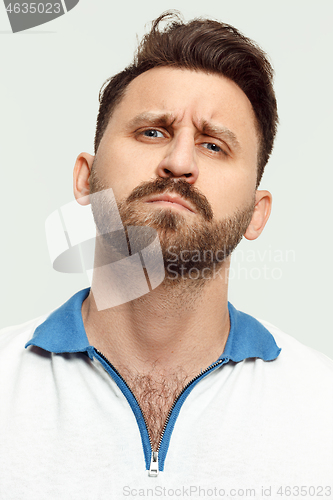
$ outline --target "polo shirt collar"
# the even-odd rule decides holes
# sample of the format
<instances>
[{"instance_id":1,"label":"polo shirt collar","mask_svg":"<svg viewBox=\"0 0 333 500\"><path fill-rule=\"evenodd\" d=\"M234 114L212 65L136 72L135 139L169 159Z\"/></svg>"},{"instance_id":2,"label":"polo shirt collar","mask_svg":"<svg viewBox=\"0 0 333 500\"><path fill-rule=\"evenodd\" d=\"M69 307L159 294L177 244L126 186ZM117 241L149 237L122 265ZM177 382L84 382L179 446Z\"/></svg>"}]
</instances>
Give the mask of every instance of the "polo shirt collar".
<instances>
[{"instance_id":1,"label":"polo shirt collar","mask_svg":"<svg viewBox=\"0 0 333 500\"><path fill-rule=\"evenodd\" d=\"M90 358L93 358L94 347L90 345L84 327L81 311L82 304L90 292L90 287L78 292L60 307L50 314L44 322L37 327L30 341L26 344L26 348L32 344L50 352L59 353L87 352ZM281 350L276 344L273 336L261 323L251 316L237 310L232 304L228 303L230 322L230 331L224 351L220 359L225 358L237 362L250 358L260 358L267 362L277 358Z\"/></svg>"},{"instance_id":2,"label":"polo shirt collar","mask_svg":"<svg viewBox=\"0 0 333 500\"><path fill-rule=\"evenodd\" d=\"M228 305L230 320L230 330L224 351L222 357L227 357L233 361L238 362L248 358L260 358L266 361L271 361L277 358L281 350L277 345L273 336L260 322L253 317L236 309L229 301Z\"/></svg>"},{"instance_id":3,"label":"polo shirt collar","mask_svg":"<svg viewBox=\"0 0 333 500\"><path fill-rule=\"evenodd\" d=\"M90 288L86 288L78 292L60 307L51 313L44 322L37 327L31 339L25 347L32 345L40 347L45 350L55 353L63 353L86 352L91 353L93 346L90 346L85 330L82 318L81 310L82 304L89 294Z\"/></svg>"}]
</instances>

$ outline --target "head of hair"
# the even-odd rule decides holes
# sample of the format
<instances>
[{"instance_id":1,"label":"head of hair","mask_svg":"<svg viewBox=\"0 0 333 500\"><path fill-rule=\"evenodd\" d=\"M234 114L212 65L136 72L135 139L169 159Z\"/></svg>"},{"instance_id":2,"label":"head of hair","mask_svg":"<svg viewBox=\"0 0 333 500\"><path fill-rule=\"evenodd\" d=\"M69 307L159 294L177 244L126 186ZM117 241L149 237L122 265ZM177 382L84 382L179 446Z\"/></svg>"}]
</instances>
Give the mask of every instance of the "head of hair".
<instances>
[{"instance_id":1,"label":"head of hair","mask_svg":"<svg viewBox=\"0 0 333 500\"><path fill-rule=\"evenodd\" d=\"M99 99L100 103L95 136L95 154L113 111L124 95L129 83L141 74L153 68L167 66L185 69L202 71L223 76L235 82L245 94L251 103L255 116L259 143L257 169L257 186L259 185L264 169L272 150L278 122L277 105L273 85L273 69L264 51L253 41L246 37L231 25L205 18L197 18L185 23L177 11L167 11L152 22L151 30L144 36L135 53L133 63L120 72L106 81L100 90Z\"/></svg>"}]
</instances>

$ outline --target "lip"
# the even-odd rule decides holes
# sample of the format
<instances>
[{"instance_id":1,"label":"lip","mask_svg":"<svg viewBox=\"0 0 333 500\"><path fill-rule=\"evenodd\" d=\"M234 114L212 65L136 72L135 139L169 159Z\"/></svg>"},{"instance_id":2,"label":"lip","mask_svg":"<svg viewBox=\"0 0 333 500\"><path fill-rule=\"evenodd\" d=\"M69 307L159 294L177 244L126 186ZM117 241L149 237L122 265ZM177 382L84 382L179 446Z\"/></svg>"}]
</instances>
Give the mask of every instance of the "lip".
<instances>
[{"instance_id":1,"label":"lip","mask_svg":"<svg viewBox=\"0 0 333 500\"><path fill-rule=\"evenodd\" d=\"M191 205L182 198L178 196L173 196L170 194L162 194L158 195L155 195L145 201L149 203L156 202L166 202L167 204L174 205L172 204L177 205L177 208L180 208L185 209L190 212L195 213L195 212Z\"/></svg>"}]
</instances>

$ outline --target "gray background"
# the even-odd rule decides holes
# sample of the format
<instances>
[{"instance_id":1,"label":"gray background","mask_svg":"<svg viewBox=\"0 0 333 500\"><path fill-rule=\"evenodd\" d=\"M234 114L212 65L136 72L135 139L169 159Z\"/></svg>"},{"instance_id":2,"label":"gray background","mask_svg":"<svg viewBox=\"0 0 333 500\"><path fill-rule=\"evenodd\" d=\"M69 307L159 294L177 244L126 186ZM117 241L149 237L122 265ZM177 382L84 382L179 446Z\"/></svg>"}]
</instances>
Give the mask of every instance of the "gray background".
<instances>
[{"instance_id":1,"label":"gray background","mask_svg":"<svg viewBox=\"0 0 333 500\"><path fill-rule=\"evenodd\" d=\"M88 286L85 275L67 275L54 272L50 264L44 233L44 221L51 212L72 200L72 170L77 154L82 151L93 153L93 140L98 104L98 91L105 79L129 63L136 45L136 33L141 38L146 24L165 10L175 7L182 11L186 19L201 15L207 15L234 25L261 45L269 54L276 71L276 89L279 106L280 126L274 152L260 187L273 193L273 214L262 236L255 242L243 241L234 257L233 268L234 277L230 283L230 300L237 308L270 322L301 341L333 358L333 344L331 320L332 278L331 250L332 246L331 219L332 166L332 25L333 3L327 0L312 1L222 0L207 1L189 0L147 2L128 1L81 0L77 6L67 14L49 23L21 33L12 34L4 7L0 4L0 31L1 65L0 94L1 194L1 276L0 327L21 323L57 307L79 289Z\"/></svg>"}]
</instances>

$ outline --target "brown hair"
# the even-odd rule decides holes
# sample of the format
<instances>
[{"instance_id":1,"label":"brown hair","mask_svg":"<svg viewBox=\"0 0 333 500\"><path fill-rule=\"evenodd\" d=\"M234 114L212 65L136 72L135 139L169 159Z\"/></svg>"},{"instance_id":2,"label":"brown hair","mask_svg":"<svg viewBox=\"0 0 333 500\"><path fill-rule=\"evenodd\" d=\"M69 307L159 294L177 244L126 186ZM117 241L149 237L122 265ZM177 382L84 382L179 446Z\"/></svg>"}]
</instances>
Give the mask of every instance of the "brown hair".
<instances>
[{"instance_id":1,"label":"brown hair","mask_svg":"<svg viewBox=\"0 0 333 500\"><path fill-rule=\"evenodd\" d=\"M264 52L257 44L242 34L233 26L213 20L200 18L184 23L177 11L167 11L152 22L151 31L145 35L139 45L132 64L119 73L107 80L101 89L99 97L100 105L97 121L95 140L95 154L114 108L122 98L127 87L133 79L150 69L160 66L170 66L193 70L201 70L222 75L234 81L246 95L251 103L256 117L260 142L258 160L257 186L259 185L264 169L272 150L278 122L277 105L273 87L273 69ZM160 24L164 21L169 21L164 28L160 30Z\"/></svg>"}]
</instances>

